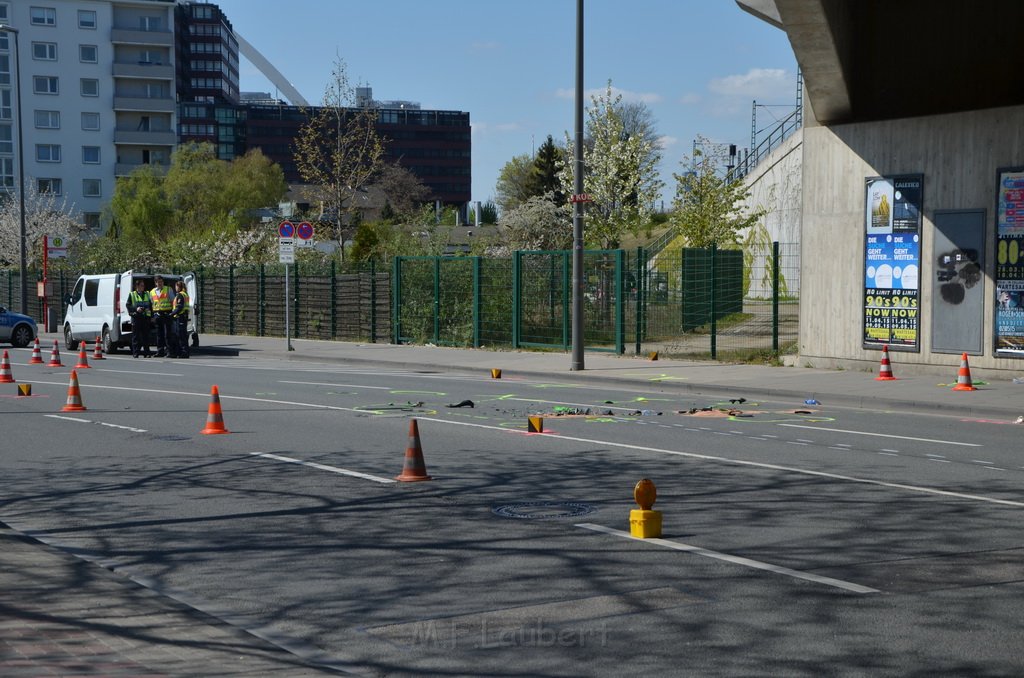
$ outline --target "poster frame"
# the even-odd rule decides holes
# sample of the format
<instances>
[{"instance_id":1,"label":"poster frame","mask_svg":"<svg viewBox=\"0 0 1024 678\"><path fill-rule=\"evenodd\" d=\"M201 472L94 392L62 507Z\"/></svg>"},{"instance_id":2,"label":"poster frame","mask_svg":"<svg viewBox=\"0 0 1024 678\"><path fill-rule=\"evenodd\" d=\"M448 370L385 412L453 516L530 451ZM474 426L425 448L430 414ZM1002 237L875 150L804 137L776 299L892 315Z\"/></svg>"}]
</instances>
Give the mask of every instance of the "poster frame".
<instances>
[{"instance_id":1,"label":"poster frame","mask_svg":"<svg viewBox=\"0 0 1024 678\"><path fill-rule=\"evenodd\" d=\"M1024 334L1015 336L1020 336L1020 349L1000 348L1000 297L1003 290L1002 283L1003 279L999 277L999 246L1003 228L1003 219L1001 209L1001 204L1004 176L1008 174L1024 174L1024 165L997 167L994 200L994 220L992 236L993 240L992 287L992 302L993 306L992 321L992 348L994 357L1008 359L1019 359L1024 358ZM1021 278L1015 279L1019 285L1021 294L1017 297L1024 301L1024 274ZM1024 261L1024 248L1021 248L1021 260ZM1024 232L1021 236L1021 245L1024 246Z\"/></svg>"}]
</instances>

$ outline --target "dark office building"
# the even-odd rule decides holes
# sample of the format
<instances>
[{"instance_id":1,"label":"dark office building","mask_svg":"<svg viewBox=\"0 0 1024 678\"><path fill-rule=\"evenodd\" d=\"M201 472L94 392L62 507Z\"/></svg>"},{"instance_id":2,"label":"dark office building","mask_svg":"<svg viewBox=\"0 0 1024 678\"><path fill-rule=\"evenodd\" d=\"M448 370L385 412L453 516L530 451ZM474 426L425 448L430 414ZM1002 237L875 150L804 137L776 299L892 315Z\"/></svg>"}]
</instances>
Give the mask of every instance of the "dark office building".
<instances>
[{"instance_id":1,"label":"dark office building","mask_svg":"<svg viewBox=\"0 0 1024 678\"><path fill-rule=\"evenodd\" d=\"M471 141L469 112L422 110L415 108L387 108L388 103L374 104L377 116L376 132L388 140L385 155L387 162L396 162L408 169L432 190L432 199L449 204L465 204L471 200ZM267 104L248 104L241 107L238 123L239 133L248 148L260 148L264 154L282 167L288 183L302 183L294 161L293 139L307 119L305 110L295 106Z\"/></svg>"}]
</instances>

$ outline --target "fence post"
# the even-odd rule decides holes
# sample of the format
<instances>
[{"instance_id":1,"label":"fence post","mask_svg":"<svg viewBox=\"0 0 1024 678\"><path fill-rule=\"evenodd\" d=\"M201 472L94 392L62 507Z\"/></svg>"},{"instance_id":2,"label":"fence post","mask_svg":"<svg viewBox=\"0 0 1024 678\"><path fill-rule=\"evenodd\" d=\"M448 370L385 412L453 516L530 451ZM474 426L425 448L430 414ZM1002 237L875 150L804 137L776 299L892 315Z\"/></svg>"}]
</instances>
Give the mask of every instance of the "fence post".
<instances>
[{"instance_id":1,"label":"fence post","mask_svg":"<svg viewBox=\"0 0 1024 678\"><path fill-rule=\"evenodd\" d=\"M625 329L625 301L624 297L625 279L623 272L625 260L625 251L619 248L615 253L616 301L615 324L615 350L618 355L624 354Z\"/></svg>"},{"instance_id":2,"label":"fence post","mask_svg":"<svg viewBox=\"0 0 1024 678\"><path fill-rule=\"evenodd\" d=\"M773 241L772 250L772 347L773 353L777 355L779 351L779 301L780 271L779 254L780 250L778 241Z\"/></svg>"},{"instance_id":3,"label":"fence post","mask_svg":"<svg viewBox=\"0 0 1024 678\"><path fill-rule=\"evenodd\" d=\"M370 259L370 343L375 343L377 331L376 323L377 319L377 299L376 270L375 259Z\"/></svg>"},{"instance_id":4,"label":"fence post","mask_svg":"<svg viewBox=\"0 0 1024 678\"><path fill-rule=\"evenodd\" d=\"M644 257L644 247L638 246L636 252L636 272L635 276L636 288L635 313L635 354L640 356L642 349L642 334L644 310L643 279L644 267L643 255Z\"/></svg>"},{"instance_id":5,"label":"fence post","mask_svg":"<svg viewBox=\"0 0 1024 678\"><path fill-rule=\"evenodd\" d=\"M336 261L332 258L330 269L330 303L331 307L330 316L330 336L332 340L336 340L337 331L336 327L337 323L337 291L336 268Z\"/></svg>"},{"instance_id":6,"label":"fence post","mask_svg":"<svg viewBox=\"0 0 1024 678\"><path fill-rule=\"evenodd\" d=\"M521 306L520 291L521 262L522 252L518 250L513 252L512 287L512 350L519 349L520 339L520 304Z\"/></svg>"},{"instance_id":7,"label":"fence post","mask_svg":"<svg viewBox=\"0 0 1024 678\"><path fill-rule=\"evenodd\" d=\"M231 264L229 267L229 283L228 306L228 335L234 335L235 331L234 325L235 321L235 315L234 310L236 306L234 277L235 265Z\"/></svg>"},{"instance_id":8,"label":"fence post","mask_svg":"<svg viewBox=\"0 0 1024 678\"><path fill-rule=\"evenodd\" d=\"M393 261L392 270L392 317L393 335L395 344L401 344L402 339L400 322L401 316L401 269L402 257L395 257Z\"/></svg>"},{"instance_id":9,"label":"fence post","mask_svg":"<svg viewBox=\"0 0 1024 678\"><path fill-rule=\"evenodd\" d=\"M435 345L439 345L440 339L440 271L441 261L439 256L434 256L434 263L433 288L433 340Z\"/></svg>"},{"instance_id":10,"label":"fence post","mask_svg":"<svg viewBox=\"0 0 1024 678\"><path fill-rule=\"evenodd\" d=\"M480 332L481 295L480 291L481 283L481 269L482 265L480 256L473 256L473 300L472 304L473 340L473 348L479 348L481 343Z\"/></svg>"},{"instance_id":11,"label":"fence post","mask_svg":"<svg viewBox=\"0 0 1024 678\"><path fill-rule=\"evenodd\" d=\"M258 268L257 301L257 330L258 336L265 336L266 328L266 308L265 293L266 281L265 266L262 262Z\"/></svg>"},{"instance_id":12,"label":"fence post","mask_svg":"<svg viewBox=\"0 0 1024 678\"><path fill-rule=\"evenodd\" d=\"M300 280L299 271L299 262L296 260L293 267L294 273L294 285L292 291L294 301L293 304L293 316L295 320L293 324L293 338L300 338L299 327L299 298L300 300L299 287Z\"/></svg>"},{"instance_id":13,"label":"fence post","mask_svg":"<svg viewBox=\"0 0 1024 678\"><path fill-rule=\"evenodd\" d=\"M710 323L711 327L710 336L710 347L712 360L717 358L717 297L716 293L717 281L716 261L717 253L717 243L712 243L710 249L710 282L711 280L709 301L710 311Z\"/></svg>"}]
</instances>

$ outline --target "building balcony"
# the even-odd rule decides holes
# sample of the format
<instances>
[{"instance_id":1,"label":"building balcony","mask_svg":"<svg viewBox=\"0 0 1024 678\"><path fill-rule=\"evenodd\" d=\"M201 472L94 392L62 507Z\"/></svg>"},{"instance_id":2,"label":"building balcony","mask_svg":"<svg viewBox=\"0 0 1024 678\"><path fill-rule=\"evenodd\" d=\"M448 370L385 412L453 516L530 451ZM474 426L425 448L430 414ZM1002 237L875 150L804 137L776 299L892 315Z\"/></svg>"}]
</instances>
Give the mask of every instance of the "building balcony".
<instances>
[{"instance_id":1,"label":"building balcony","mask_svg":"<svg viewBox=\"0 0 1024 678\"><path fill-rule=\"evenodd\" d=\"M126 176L136 169L145 165L141 163L136 164L122 163L117 163L115 166L115 176ZM162 176L167 173L169 166L165 165L150 164L145 166L153 168L157 173L158 175Z\"/></svg>"},{"instance_id":2,"label":"building balcony","mask_svg":"<svg viewBox=\"0 0 1024 678\"><path fill-rule=\"evenodd\" d=\"M124 130L118 129L114 131L114 144L128 144L154 146L174 146L177 142L177 137L175 132L170 130L154 130L150 131L130 130Z\"/></svg>"},{"instance_id":3,"label":"building balcony","mask_svg":"<svg viewBox=\"0 0 1024 678\"><path fill-rule=\"evenodd\" d=\"M171 113L175 112L175 100L170 97L132 97L115 95L114 100L114 111L123 111L160 112Z\"/></svg>"},{"instance_id":4,"label":"building balcony","mask_svg":"<svg viewBox=\"0 0 1024 678\"><path fill-rule=\"evenodd\" d=\"M164 46L169 47L173 45L174 39L173 32L169 31L150 31L137 29L121 28L113 28L111 31L111 42L115 44L147 45Z\"/></svg>"},{"instance_id":5,"label":"building balcony","mask_svg":"<svg viewBox=\"0 0 1024 678\"><path fill-rule=\"evenodd\" d=\"M165 80L173 80L175 77L174 67L167 64L161 64L137 62L130 63L114 63L112 69L112 76L119 77L148 79Z\"/></svg>"}]
</instances>

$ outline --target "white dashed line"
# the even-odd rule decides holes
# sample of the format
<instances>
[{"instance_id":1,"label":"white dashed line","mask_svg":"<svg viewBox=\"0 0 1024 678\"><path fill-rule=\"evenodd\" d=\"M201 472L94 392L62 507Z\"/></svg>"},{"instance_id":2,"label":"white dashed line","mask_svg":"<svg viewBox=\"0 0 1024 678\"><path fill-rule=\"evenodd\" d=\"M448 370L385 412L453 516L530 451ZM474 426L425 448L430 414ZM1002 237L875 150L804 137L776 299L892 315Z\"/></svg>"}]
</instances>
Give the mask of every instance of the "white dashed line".
<instances>
[{"instance_id":1,"label":"white dashed line","mask_svg":"<svg viewBox=\"0 0 1024 678\"><path fill-rule=\"evenodd\" d=\"M396 480L341 468L297 459L269 453L249 453L252 455L274 460L306 466L334 473L370 480L375 482L388 484L397 482Z\"/></svg>"}]
</instances>

